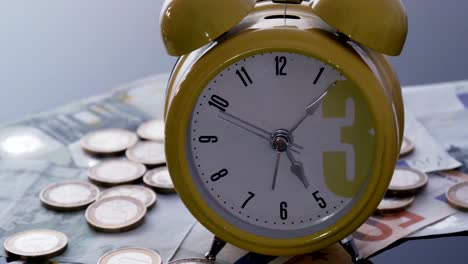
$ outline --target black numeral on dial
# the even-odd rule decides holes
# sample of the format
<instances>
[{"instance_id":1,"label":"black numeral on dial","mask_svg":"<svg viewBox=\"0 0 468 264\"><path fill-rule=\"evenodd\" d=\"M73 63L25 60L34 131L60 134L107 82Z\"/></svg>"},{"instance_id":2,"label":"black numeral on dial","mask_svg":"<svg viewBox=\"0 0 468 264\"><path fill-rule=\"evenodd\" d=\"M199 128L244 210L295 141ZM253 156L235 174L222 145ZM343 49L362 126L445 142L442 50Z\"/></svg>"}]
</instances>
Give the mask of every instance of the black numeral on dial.
<instances>
[{"instance_id":1,"label":"black numeral on dial","mask_svg":"<svg viewBox=\"0 0 468 264\"><path fill-rule=\"evenodd\" d=\"M211 179L214 183L215 182L228 175L228 171L227 169L223 169L218 172L212 175L211 174Z\"/></svg>"},{"instance_id":2,"label":"black numeral on dial","mask_svg":"<svg viewBox=\"0 0 468 264\"><path fill-rule=\"evenodd\" d=\"M241 207L243 210L248 203L255 195L254 193L250 192L248 192L249 196L242 205Z\"/></svg>"},{"instance_id":3,"label":"black numeral on dial","mask_svg":"<svg viewBox=\"0 0 468 264\"><path fill-rule=\"evenodd\" d=\"M209 105L214 107L218 109L223 112L225 112L228 106L229 106L229 102L221 97L217 95L213 95L208 103Z\"/></svg>"},{"instance_id":4,"label":"black numeral on dial","mask_svg":"<svg viewBox=\"0 0 468 264\"><path fill-rule=\"evenodd\" d=\"M276 76L286 76L287 74L284 70L287 63L287 58L284 56L277 56L275 57L276 67Z\"/></svg>"},{"instance_id":5,"label":"black numeral on dial","mask_svg":"<svg viewBox=\"0 0 468 264\"><path fill-rule=\"evenodd\" d=\"M200 136L199 138L199 142L202 143L217 143L218 141L218 137L214 136Z\"/></svg>"},{"instance_id":6,"label":"black numeral on dial","mask_svg":"<svg viewBox=\"0 0 468 264\"><path fill-rule=\"evenodd\" d=\"M323 66L322 68L320 68L319 72L315 79L313 83L315 85L317 84L325 69Z\"/></svg>"},{"instance_id":7,"label":"black numeral on dial","mask_svg":"<svg viewBox=\"0 0 468 264\"><path fill-rule=\"evenodd\" d=\"M327 206L326 202L323 198L319 196L319 191L317 191L313 193L313 196L315 200L319 206L320 208L325 209Z\"/></svg>"},{"instance_id":8,"label":"black numeral on dial","mask_svg":"<svg viewBox=\"0 0 468 264\"><path fill-rule=\"evenodd\" d=\"M253 82L251 78L244 67L240 67L242 68L240 70L236 70L236 73L241 80L245 87L248 87L249 84L253 84Z\"/></svg>"},{"instance_id":9,"label":"black numeral on dial","mask_svg":"<svg viewBox=\"0 0 468 264\"><path fill-rule=\"evenodd\" d=\"M282 220L286 220L288 218L287 203L283 201L283 202L280 203L280 217Z\"/></svg>"}]
</instances>

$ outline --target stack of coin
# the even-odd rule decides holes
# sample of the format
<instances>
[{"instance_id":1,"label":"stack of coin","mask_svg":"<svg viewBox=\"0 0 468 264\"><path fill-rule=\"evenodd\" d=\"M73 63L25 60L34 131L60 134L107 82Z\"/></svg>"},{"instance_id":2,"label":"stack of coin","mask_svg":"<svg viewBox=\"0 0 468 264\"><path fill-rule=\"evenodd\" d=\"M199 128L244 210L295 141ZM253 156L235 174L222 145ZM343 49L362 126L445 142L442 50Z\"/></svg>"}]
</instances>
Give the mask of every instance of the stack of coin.
<instances>
[{"instance_id":1,"label":"stack of coin","mask_svg":"<svg viewBox=\"0 0 468 264\"><path fill-rule=\"evenodd\" d=\"M382 214L382 215L396 213L402 211L411 205L414 201L415 197L384 197L383 199L378 206L375 213Z\"/></svg>"},{"instance_id":2,"label":"stack of coin","mask_svg":"<svg viewBox=\"0 0 468 264\"><path fill-rule=\"evenodd\" d=\"M88 223L93 229L103 232L124 232L133 229L142 223L147 212L146 205L136 198L124 196L116 196L112 197L108 197L97 201L89 206L86 211L85 216Z\"/></svg>"},{"instance_id":3,"label":"stack of coin","mask_svg":"<svg viewBox=\"0 0 468 264\"><path fill-rule=\"evenodd\" d=\"M153 169L149 171L144 175L143 180L146 185L154 189L158 192L163 193L174 193L175 191L169 172L167 168L168 167L163 167L159 168Z\"/></svg>"},{"instance_id":4,"label":"stack of coin","mask_svg":"<svg viewBox=\"0 0 468 264\"><path fill-rule=\"evenodd\" d=\"M4 243L4 248L8 255L26 260L35 261L51 258L62 254L66 249L68 243L68 239L64 233L52 230L38 229L36 230L30 230L21 232L13 235L7 238Z\"/></svg>"},{"instance_id":5,"label":"stack of coin","mask_svg":"<svg viewBox=\"0 0 468 264\"><path fill-rule=\"evenodd\" d=\"M146 167L139 163L127 160L121 159L115 159L113 160L108 160L101 162L94 166L90 168L88 178L93 182L102 186L113 186L132 183L137 181L144 175L146 171Z\"/></svg>"},{"instance_id":6,"label":"stack of coin","mask_svg":"<svg viewBox=\"0 0 468 264\"><path fill-rule=\"evenodd\" d=\"M123 248L111 251L102 256L98 261L97 264L106 264L129 263L127 264L134 263L162 264L161 256L157 253L155 251L143 248Z\"/></svg>"}]
</instances>

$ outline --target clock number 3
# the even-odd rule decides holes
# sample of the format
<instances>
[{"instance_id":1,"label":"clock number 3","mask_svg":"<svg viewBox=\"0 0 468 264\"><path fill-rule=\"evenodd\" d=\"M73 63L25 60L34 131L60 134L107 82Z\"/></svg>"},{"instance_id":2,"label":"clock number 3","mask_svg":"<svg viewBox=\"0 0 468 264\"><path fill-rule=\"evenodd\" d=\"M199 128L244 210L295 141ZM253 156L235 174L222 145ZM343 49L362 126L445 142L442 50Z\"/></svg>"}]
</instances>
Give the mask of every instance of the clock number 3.
<instances>
[{"instance_id":1,"label":"clock number 3","mask_svg":"<svg viewBox=\"0 0 468 264\"><path fill-rule=\"evenodd\" d=\"M313 193L313 196L315 200L316 201L320 208L324 209L328 206L327 205L325 201L322 197L319 196L319 191L317 191Z\"/></svg>"},{"instance_id":2,"label":"clock number 3","mask_svg":"<svg viewBox=\"0 0 468 264\"><path fill-rule=\"evenodd\" d=\"M228 172L228 170L227 169L223 169L218 172L212 175L211 178L212 181L215 182L226 176L227 176Z\"/></svg>"}]
</instances>

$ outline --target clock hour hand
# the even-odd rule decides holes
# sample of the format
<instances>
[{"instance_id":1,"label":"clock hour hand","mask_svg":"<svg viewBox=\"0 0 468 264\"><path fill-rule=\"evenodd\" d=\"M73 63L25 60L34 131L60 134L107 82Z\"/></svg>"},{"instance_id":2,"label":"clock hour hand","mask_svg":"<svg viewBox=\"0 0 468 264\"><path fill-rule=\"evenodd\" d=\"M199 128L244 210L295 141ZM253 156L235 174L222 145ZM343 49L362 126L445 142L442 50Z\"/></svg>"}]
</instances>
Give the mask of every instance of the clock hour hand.
<instances>
[{"instance_id":1,"label":"clock hour hand","mask_svg":"<svg viewBox=\"0 0 468 264\"><path fill-rule=\"evenodd\" d=\"M292 173L297 176L300 181L302 182L306 189L307 187L308 189L309 183L305 175L305 173L304 168L302 163L295 160L291 152L288 150L286 153L288 157L292 164L290 168Z\"/></svg>"},{"instance_id":2,"label":"clock hour hand","mask_svg":"<svg viewBox=\"0 0 468 264\"><path fill-rule=\"evenodd\" d=\"M319 108L323 100L329 92L336 84L336 82L334 82L326 91L310 104L306 107L304 116L288 131L291 133L292 133L304 122L306 118L315 114L315 113Z\"/></svg>"},{"instance_id":3,"label":"clock hour hand","mask_svg":"<svg viewBox=\"0 0 468 264\"><path fill-rule=\"evenodd\" d=\"M271 138L272 133L269 132L265 130L238 117L226 112L219 112L221 113L216 116L220 119L232 125L251 133L258 136L259 137L264 139L271 143L272 139ZM300 153L297 149L303 150L303 147L293 143L291 145L291 149L293 152Z\"/></svg>"}]
</instances>

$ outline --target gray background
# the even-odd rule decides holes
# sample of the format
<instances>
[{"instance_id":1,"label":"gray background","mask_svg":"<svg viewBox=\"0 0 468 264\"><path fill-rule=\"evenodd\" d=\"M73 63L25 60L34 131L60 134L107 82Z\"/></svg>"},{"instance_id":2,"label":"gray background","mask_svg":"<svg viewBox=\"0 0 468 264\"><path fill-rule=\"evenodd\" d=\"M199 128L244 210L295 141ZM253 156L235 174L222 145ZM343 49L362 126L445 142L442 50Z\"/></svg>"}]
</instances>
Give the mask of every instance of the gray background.
<instances>
[{"instance_id":1,"label":"gray background","mask_svg":"<svg viewBox=\"0 0 468 264\"><path fill-rule=\"evenodd\" d=\"M165 54L160 38L159 25L159 12L162 4L162 0L102 0L98 1L86 0L74 1L52 0L33 1L17 0L0 0L0 123L13 120L28 114L48 109L95 94L104 92L117 85L156 73L166 72L170 70L175 60ZM468 45L466 14L468 2L456 0L443 1L437 0L411 1L404 1L409 16L410 30L406 47L401 57L391 58L403 85L408 85L468 79L468 66L466 49ZM468 250L464 250L468 244L468 238L447 238L424 241L408 242L375 258L375 263L413 263L417 262L432 263L465 263L464 259L468 259Z\"/></svg>"}]
</instances>

